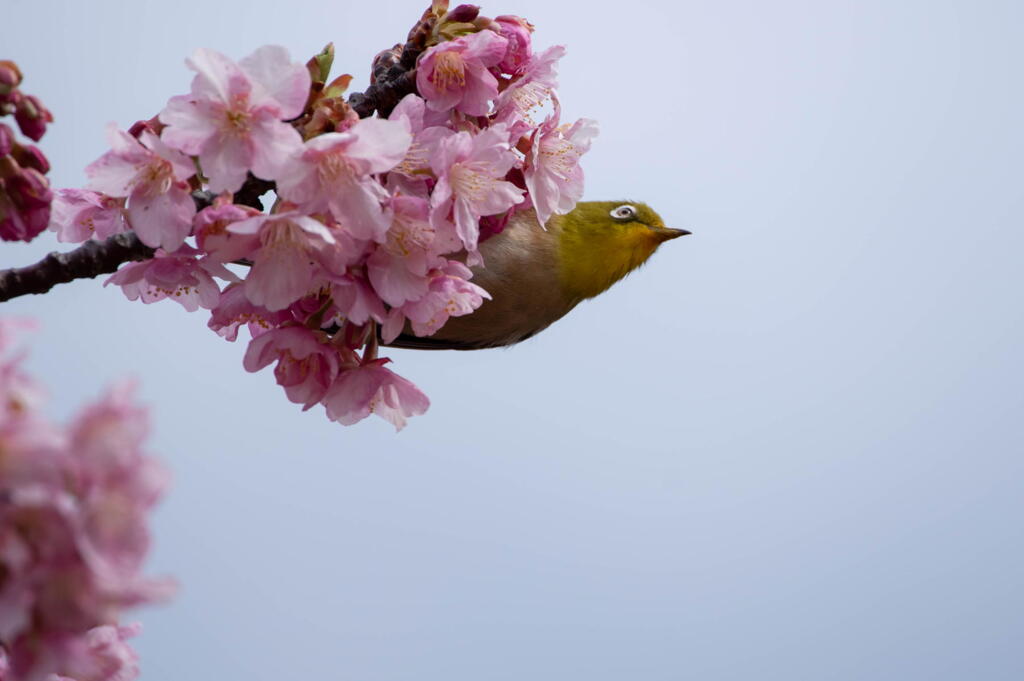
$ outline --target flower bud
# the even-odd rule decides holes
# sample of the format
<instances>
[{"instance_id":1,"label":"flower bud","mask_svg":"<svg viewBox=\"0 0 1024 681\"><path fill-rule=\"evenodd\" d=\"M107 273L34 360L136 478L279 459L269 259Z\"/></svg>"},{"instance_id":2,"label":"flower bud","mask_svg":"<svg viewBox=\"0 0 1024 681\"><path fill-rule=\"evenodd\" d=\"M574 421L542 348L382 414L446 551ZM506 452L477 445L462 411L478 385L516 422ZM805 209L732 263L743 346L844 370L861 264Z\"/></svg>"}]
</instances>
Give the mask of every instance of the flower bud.
<instances>
[{"instance_id":1,"label":"flower bud","mask_svg":"<svg viewBox=\"0 0 1024 681\"><path fill-rule=\"evenodd\" d=\"M48 181L44 175L33 168L22 168L21 172L6 180L6 184L9 194L16 204L24 208L37 208L47 206L51 203L53 196Z\"/></svg>"},{"instance_id":2,"label":"flower bud","mask_svg":"<svg viewBox=\"0 0 1024 681\"><path fill-rule=\"evenodd\" d=\"M458 6L454 9L448 12L442 21L447 22L469 23L474 21L479 14L480 8L479 6L467 4L463 4Z\"/></svg>"},{"instance_id":3,"label":"flower bud","mask_svg":"<svg viewBox=\"0 0 1024 681\"><path fill-rule=\"evenodd\" d=\"M444 14L437 23L433 30L434 35L437 40L453 40L461 36L471 34L492 26L493 20L479 14L480 8L475 5L463 4Z\"/></svg>"},{"instance_id":4,"label":"flower bud","mask_svg":"<svg viewBox=\"0 0 1024 681\"><path fill-rule=\"evenodd\" d=\"M504 15L494 18L500 29L500 34L508 40L508 48L505 56L498 66L505 73L516 75L529 63L531 56L531 34L534 28L530 23L521 17L510 15Z\"/></svg>"},{"instance_id":5,"label":"flower bud","mask_svg":"<svg viewBox=\"0 0 1024 681\"><path fill-rule=\"evenodd\" d=\"M8 94L20 85L22 79L22 75L16 64L12 61L6 60L0 60L0 95Z\"/></svg>"},{"instance_id":6,"label":"flower bud","mask_svg":"<svg viewBox=\"0 0 1024 681\"><path fill-rule=\"evenodd\" d=\"M15 240L30 241L48 226L52 196L47 180L42 174L30 167L0 180L0 239L11 241Z\"/></svg>"},{"instance_id":7,"label":"flower bud","mask_svg":"<svg viewBox=\"0 0 1024 681\"><path fill-rule=\"evenodd\" d=\"M38 98L32 95L25 95L18 101L15 113L15 118L22 133L35 141L39 141L46 131L47 122L53 122L53 117L50 111L46 109Z\"/></svg>"},{"instance_id":8,"label":"flower bud","mask_svg":"<svg viewBox=\"0 0 1024 681\"><path fill-rule=\"evenodd\" d=\"M24 146L15 144L13 148L12 155L21 167L26 168L32 168L43 174L49 173L50 165L47 158L39 148L33 145ZM2 151L2 141L0 141L0 151ZM0 131L0 137L2 137L2 131Z\"/></svg>"},{"instance_id":9,"label":"flower bud","mask_svg":"<svg viewBox=\"0 0 1024 681\"><path fill-rule=\"evenodd\" d=\"M8 125L0 123L0 157L6 156L12 153L14 142L13 132Z\"/></svg>"}]
</instances>

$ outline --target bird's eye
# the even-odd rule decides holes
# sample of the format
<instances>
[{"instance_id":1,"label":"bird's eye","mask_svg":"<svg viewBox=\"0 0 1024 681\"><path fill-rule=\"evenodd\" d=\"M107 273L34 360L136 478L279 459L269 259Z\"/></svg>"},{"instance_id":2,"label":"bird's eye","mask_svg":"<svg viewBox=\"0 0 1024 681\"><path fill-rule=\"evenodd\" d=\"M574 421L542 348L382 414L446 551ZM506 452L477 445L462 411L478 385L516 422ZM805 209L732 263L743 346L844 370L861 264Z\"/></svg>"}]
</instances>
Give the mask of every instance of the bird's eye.
<instances>
[{"instance_id":1,"label":"bird's eye","mask_svg":"<svg viewBox=\"0 0 1024 681\"><path fill-rule=\"evenodd\" d=\"M635 219L637 215L637 211L634 206L626 204L617 207L610 211L610 215L614 220L623 222Z\"/></svg>"}]
</instances>

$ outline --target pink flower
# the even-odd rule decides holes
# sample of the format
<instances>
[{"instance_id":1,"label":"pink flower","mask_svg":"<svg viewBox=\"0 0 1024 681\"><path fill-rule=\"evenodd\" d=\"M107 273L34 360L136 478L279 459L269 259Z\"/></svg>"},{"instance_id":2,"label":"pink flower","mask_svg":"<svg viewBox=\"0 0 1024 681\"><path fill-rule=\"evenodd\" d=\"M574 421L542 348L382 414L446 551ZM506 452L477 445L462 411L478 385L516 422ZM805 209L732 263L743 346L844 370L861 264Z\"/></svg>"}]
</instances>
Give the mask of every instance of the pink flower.
<instances>
[{"instance_id":1,"label":"pink flower","mask_svg":"<svg viewBox=\"0 0 1024 681\"><path fill-rule=\"evenodd\" d=\"M291 159L277 185L280 195L310 213L330 212L343 228L356 238L381 241L390 221L382 205L389 197L388 193L372 175L390 170L403 160L412 141L408 122L403 120L362 119L345 132L323 134L306 142L302 152Z\"/></svg>"},{"instance_id":2,"label":"pink flower","mask_svg":"<svg viewBox=\"0 0 1024 681\"><path fill-rule=\"evenodd\" d=\"M60 647L57 657L62 657L59 675L55 673L56 681L134 681L140 674L137 654L125 641L137 635L142 628L139 624L124 626L102 625L89 630L84 637L72 639Z\"/></svg>"},{"instance_id":3,"label":"pink flower","mask_svg":"<svg viewBox=\"0 0 1024 681\"><path fill-rule=\"evenodd\" d=\"M116 386L97 402L86 406L75 419L68 430L69 445L74 454L71 464L75 477L74 488L83 509L82 528L88 537L80 542L84 560L92 571L94 583L102 589L117 590L123 606L165 599L174 588L167 580L144 580L138 576L149 548L150 538L145 515L158 501L168 484L170 474L155 460L142 454L142 446L149 432L147 410L134 404L134 384L123 383Z\"/></svg>"},{"instance_id":4,"label":"pink flower","mask_svg":"<svg viewBox=\"0 0 1024 681\"><path fill-rule=\"evenodd\" d=\"M418 92L426 99L428 108L438 111L454 109L469 115L483 116L489 114L490 102L498 94L498 81L487 69L496 65L504 58L508 44L505 38L490 30L482 31L441 43L427 50L418 62L416 79Z\"/></svg>"},{"instance_id":5,"label":"pink flower","mask_svg":"<svg viewBox=\"0 0 1024 681\"><path fill-rule=\"evenodd\" d=\"M304 65L291 61L287 50L278 46L263 46L237 64L224 55L209 49L199 49L185 63L198 73L192 82L191 94L171 98L159 119L168 126L161 135L168 145L190 155L198 155L212 192L239 191L248 170L265 179L277 179L284 161L301 143L301 135L283 120L293 119L302 113L310 88L310 76Z\"/></svg>"},{"instance_id":6,"label":"pink flower","mask_svg":"<svg viewBox=\"0 0 1024 681\"><path fill-rule=\"evenodd\" d=\"M223 263L229 263L240 259L249 257L259 244L259 240L252 235L236 235L227 230L232 223L262 215L261 211L248 206L244 206L231 203L231 194L225 193L216 198L213 205L206 207L195 216L193 223L196 242L200 250L206 252L213 260Z\"/></svg>"},{"instance_id":7,"label":"pink flower","mask_svg":"<svg viewBox=\"0 0 1024 681\"><path fill-rule=\"evenodd\" d=\"M439 245L446 250L439 251L435 231L429 220L429 205L427 201L418 197L396 196L392 201L394 217L383 245L374 250L367 261L367 272L374 289L383 301L392 306L399 306L408 301L418 299L426 293L429 285L428 273L431 268L439 265L437 253L457 249L459 243Z\"/></svg>"},{"instance_id":8,"label":"pink flower","mask_svg":"<svg viewBox=\"0 0 1024 681\"><path fill-rule=\"evenodd\" d=\"M127 231L129 227L125 219L125 201L87 190L75 189L60 189L54 199L49 229L56 232L58 241L65 242L79 243L90 239L103 240L113 235Z\"/></svg>"},{"instance_id":9,"label":"pink flower","mask_svg":"<svg viewBox=\"0 0 1024 681\"><path fill-rule=\"evenodd\" d=\"M331 277L331 295L339 322L347 321L357 325L364 325L371 319L380 322L384 320L386 312L379 296L365 279L352 273L341 276Z\"/></svg>"},{"instance_id":10,"label":"pink flower","mask_svg":"<svg viewBox=\"0 0 1024 681\"><path fill-rule=\"evenodd\" d=\"M173 250L180 246L191 231L191 221L196 209L186 180L194 174L193 162L186 156L168 147L148 130L142 132L139 140L111 126L107 132L112 149L85 169L90 178L89 188L115 198L128 197L128 220L141 241L149 246Z\"/></svg>"},{"instance_id":11,"label":"pink flower","mask_svg":"<svg viewBox=\"0 0 1024 681\"><path fill-rule=\"evenodd\" d=\"M134 405L130 386L122 385L97 402L84 408L67 429L57 428L36 413L37 406L23 399L17 360L0 359L0 410L0 570L0 638L3 650L1 669L16 679L73 679L77 681L128 681L137 675L136 655L124 642L138 627L113 627L124 608L167 597L171 586L166 580L145 579L139 571L149 549L148 515L166 485L166 474L156 461L141 451L148 430L146 410ZM0 325L0 346L6 346L7 325Z\"/></svg>"},{"instance_id":12,"label":"pink flower","mask_svg":"<svg viewBox=\"0 0 1024 681\"><path fill-rule=\"evenodd\" d=\"M448 261L443 268L432 271L428 292L420 299L407 303L401 307L401 313L411 322L413 331L418 336L429 336L441 328L451 316L459 316L470 314L480 306L484 299L490 299L490 295L481 287L468 281L472 274L468 267L456 261ZM389 325L388 332L384 339L386 343L398 336L393 325Z\"/></svg>"},{"instance_id":13,"label":"pink flower","mask_svg":"<svg viewBox=\"0 0 1024 681\"><path fill-rule=\"evenodd\" d=\"M201 307L211 310L219 301L220 289L211 274L228 281L237 280L235 276L220 264L208 259L196 259L199 251L185 246L171 254L159 248L153 259L127 264L104 282L104 286L112 283L121 286L128 300L142 300L146 305L164 299L171 299L180 304L188 311L194 311Z\"/></svg>"},{"instance_id":14,"label":"pink flower","mask_svg":"<svg viewBox=\"0 0 1024 681\"><path fill-rule=\"evenodd\" d=\"M246 324L253 338L265 333L287 321L292 321L293 315L287 310L283 310L272 312L263 307L255 305L245 296L244 283L236 283L228 286L221 294L217 305L213 308L208 326L219 335L232 342L237 339L238 329L242 324Z\"/></svg>"},{"instance_id":15,"label":"pink flower","mask_svg":"<svg viewBox=\"0 0 1024 681\"><path fill-rule=\"evenodd\" d=\"M582 196L584 189L584 174L579 162L582 154L589 150L592 141L598 132L597 123L590 119L580 119L571 125L557 126L557 116L550 116L538 130L529 153L524 174L530 197L534 205L539 223L543 228L552 214L565 214L571 211Z\"/></svg>"},{"instance_id":16,"label":"pink flower","mask_svg":"<svg viewBox=\"0 0 1024 681\"><path fill-rule=\"evenodd\" d=\"M557 87L557 62L567 52L563 46L553 46L531 59L522 71L497 98L495 121L508 124L512 140L517 140L536 126L532 118L532 113L551 99Z\"/></svg>"},{"instance_id":17,"label":"pink flower","mask_svg":"<svg viewBox=\"0 0 1024 681\"><path fill-rule=\"evenodd\" d=\"M320 254L336 242L330 230L322 223L308 216L291 211L270 215L262 215L230 224L227 229L230 233L241 235L254 235L258 237L259 245L253 256L253 265L245 280L245 292L250 301L271 311L282 310L307 294L322 269L318 261Z\"/></svg>"},{"instance_id":18,"label":"pink flower","mask_svg":"<svg viewBox=\"0 0 1024 681\"><path fill-rule=\"evenodd\" d=\"M440 113L428 110L423 99L414 94L408 94L396 106L389 117L390 121L403 121L408 125L413 137L403 159L391 171L413 178L424 178L430 174L430 160L440 140L452 135L453 131L444 126L448 116L447 112Z\"/></svg>"},{"instance_id":19,"label":"pink flower","mask_svg":"<svg viewBox=\"0 0 1024 681\"><path fill-rule=\"evenodd\" d=\"M361 366L342 371L323 399L328 417L345 425L351 425L374 413L394 425L396 430L401 430L406 424L406 418L424 413L429 407L429 399L413 383L383 367L389 359L378 359Z\"/></svg>"},{"instance_id":20,"label":"pink flower","mask_svg":"<svg viewBox=\"0 0 1024 681\"><path fill-rule=\"evenodd\" d=\"M509 42L506 52L498 66L502 72L512 75L517 75L521 73L529 62L532 56L531 41L531 34L534 28L529 22L520 17L512 15L504 15L494 18L500 29L501 35Z\"/></svg>"},{"instance_id":21,"label":"pink flower","mask_svg":"<svg viewBox=\"0 0 1024 681\"><path fill-rule=\"evenodd\" d=\"M245 369L250 372L257 372L276 360L275 375L278 384L282 385L290 401L304 405L304 410L308 410L322 399L338 374L339 364L338 350L326 342L326 335L300 326L291 326L272 330L253 339L248 346L243 363Z\"/></svg>"},{"instance_id":22,"label":"pink flower","mask_svg":"<svg viewBox=\"0 0 1024 681\"><path fill-rule=\"evenodd\" d=\"M467 251L476 252L479 236L479 220L481 216L501 213L523 200L523 191L510 182L502 179L517 160L508 143L508 129L500 124L485 129L474 135L467 132L460 132L440 142L431 163L438 180L431 197L432 221L437 229L444 229L442 224L453 213L456 230Z\"/></svg>"}]
</instances>

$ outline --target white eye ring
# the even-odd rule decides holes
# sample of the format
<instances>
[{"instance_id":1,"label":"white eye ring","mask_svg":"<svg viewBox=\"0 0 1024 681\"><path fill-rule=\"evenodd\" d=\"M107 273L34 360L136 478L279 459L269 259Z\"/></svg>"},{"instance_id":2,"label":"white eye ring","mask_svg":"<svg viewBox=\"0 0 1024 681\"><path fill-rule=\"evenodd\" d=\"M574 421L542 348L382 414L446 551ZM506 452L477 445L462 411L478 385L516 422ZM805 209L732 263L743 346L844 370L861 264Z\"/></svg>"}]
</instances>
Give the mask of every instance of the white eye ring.
<instances>
[{"instance_id":1,"label":"white eye ring","mask_svg":"<svg viewBox=\"0 0 1024 681\"><path fill-rule=\"evenodd\" d=\"M635 207L628 204L624 204L613 209L610 213L610 215L614 220L623 222L635 219L637 215L637 211Z\"/></svg>"}]
</instances>

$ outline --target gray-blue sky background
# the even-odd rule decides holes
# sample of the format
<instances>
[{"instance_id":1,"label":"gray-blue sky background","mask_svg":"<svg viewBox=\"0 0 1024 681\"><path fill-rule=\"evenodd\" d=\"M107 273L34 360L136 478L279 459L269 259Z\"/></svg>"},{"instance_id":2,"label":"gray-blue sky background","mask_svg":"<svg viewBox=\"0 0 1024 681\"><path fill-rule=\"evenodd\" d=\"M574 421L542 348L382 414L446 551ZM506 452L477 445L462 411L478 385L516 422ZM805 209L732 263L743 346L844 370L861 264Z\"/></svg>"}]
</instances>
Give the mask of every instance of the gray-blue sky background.
<instances>
[{"instance_id":1,"label":"gray-blue sky background","mask_svg":"<svg viewBox=\"0 0 1024 681\"><path fill-rule=\"evenodd\" d=\"M289 404L269 372L252 375L240 368L244 344L228 344L206 329L206 314L188 314L171 302L145 307L91 281L2 305L0 313L41 317L31 365L53 390L53 414L62 416L116 378L136 376L154 417L153 447L174 470L175 484L158 514L152 571L178 576L183 588L173 604L140 612L143 678L150 681L316 678L367 681L571 679L987 679L1024 679L1024 560L1022 296L1024 10L1015 2L677 2L567 3L503 0L483 12L521 14L537 25L536 45L566 44L561 93L567 117L596 117L603 130L585 164L589 198L642 198L694 236L669 243L639 272L533 340L513 349L470 353L392 352L397 369L429 393L434 407L396 437L383 421L344 428ZM16 60L58 119L43 142L56 186L80 186L83 166L104 151L103 125L149 117L191 81L182 60L202 45L240 58L261 44L278 42L303 59L333 39L338 69L353 73L361 90L373 53L403 39L425 3L305 2L301 10L270 2L160 3L5 0L2 55ZM46 234L31 246L0 245L0 265L26 264L57 244Z\"/></svg>"}]
</instances>

